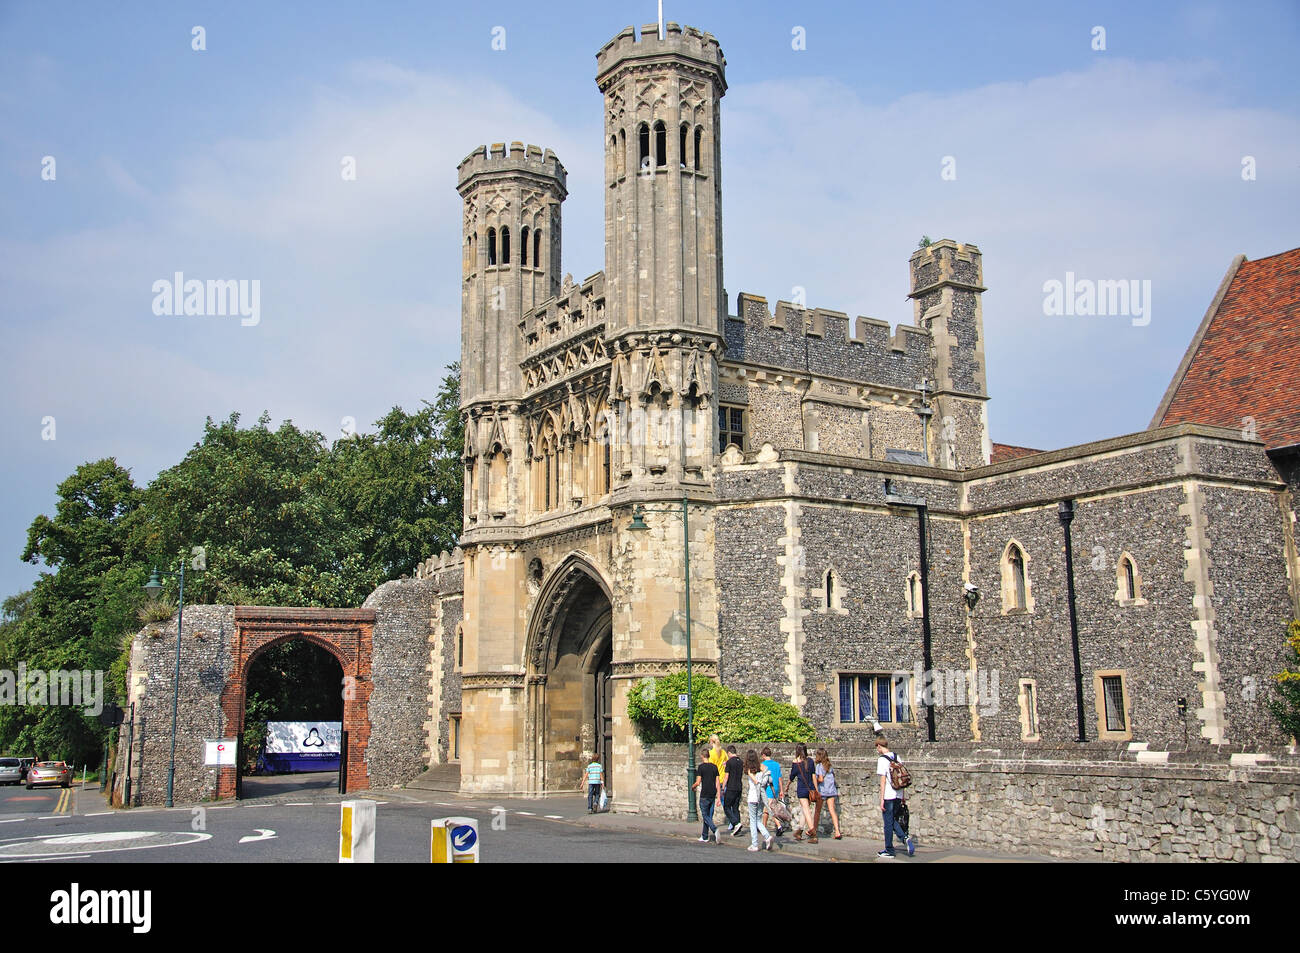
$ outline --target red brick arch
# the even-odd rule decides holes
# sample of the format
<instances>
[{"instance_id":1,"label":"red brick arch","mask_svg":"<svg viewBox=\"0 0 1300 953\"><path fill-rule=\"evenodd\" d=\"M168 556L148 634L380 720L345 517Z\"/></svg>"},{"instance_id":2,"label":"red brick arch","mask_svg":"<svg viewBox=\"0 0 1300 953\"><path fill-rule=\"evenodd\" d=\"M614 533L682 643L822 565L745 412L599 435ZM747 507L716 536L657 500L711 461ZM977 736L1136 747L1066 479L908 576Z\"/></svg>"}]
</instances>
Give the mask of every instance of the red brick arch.
<instances>
[{"instance_id":1,"label":"red brick arch","mask_svg":"<svg viewBox=\"0 0 1300 953\"><path fill-rule=\"evenodd\" d=\"M239 606L235 610L231 673L222 691L221 708L230 736L242 736L248 671L255 658L272 645L295 638L307 640L329 652L340 663L345 679L352 678L350 697L344 699L343 729L348 732L347 770L347 791L364 790L369 786L366 756L370 732L368 704L373 687L371 671L375 609L284 608ZM226 799L235 797L238 766L219 768L216 798Z\"/></svg>"}]
</instances>

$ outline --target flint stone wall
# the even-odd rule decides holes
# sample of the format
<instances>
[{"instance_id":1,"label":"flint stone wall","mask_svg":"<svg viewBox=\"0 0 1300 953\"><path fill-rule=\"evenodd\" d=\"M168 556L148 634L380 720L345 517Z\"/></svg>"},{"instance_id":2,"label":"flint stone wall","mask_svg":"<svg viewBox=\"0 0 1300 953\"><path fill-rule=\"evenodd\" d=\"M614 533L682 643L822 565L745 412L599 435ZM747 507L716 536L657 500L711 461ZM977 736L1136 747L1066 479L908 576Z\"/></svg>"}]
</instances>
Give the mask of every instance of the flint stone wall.
<instances>
[{"instance_id":1,"label":"flint stone wall","mask_svg":"<svg viewBox=\"0 0 1300 953\"><path fill-rule=\"evenodd\" d=\"M1300 862L1300 758L1286 749L1272 751L1276 761L1256 766L1234 765L1231 749L1168 753L1168 763L1141 762L1123 745L1089 744L1037 749L940 744L917 751L897 751L915 778L908 798L912 831L923 846L976 848L1059 857L1127 862L1249 861ZM838 807L845 835L883 842L874 748L838 746L831 754L841 798ZM615 804L615 809L685 821L686 812L684 745L647 746L641 760L640 800L635 806ZM789 744L772 745L774 756L788 773L793 748ZM822 831L830 832L830 819L823 810Z\"/></svg>"}]
</instances>

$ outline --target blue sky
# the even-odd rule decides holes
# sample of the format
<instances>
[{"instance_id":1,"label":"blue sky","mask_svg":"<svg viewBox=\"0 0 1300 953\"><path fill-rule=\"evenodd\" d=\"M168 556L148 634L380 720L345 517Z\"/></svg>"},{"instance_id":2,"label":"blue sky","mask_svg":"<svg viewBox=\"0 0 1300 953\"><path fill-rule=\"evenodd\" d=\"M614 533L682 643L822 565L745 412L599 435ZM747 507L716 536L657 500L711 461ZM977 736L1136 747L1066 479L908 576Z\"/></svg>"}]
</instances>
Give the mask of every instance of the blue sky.
<instances>
[{"instance_id":1,"label":"blue sky","mask_svg":"<svg viewBox=\"0 0 1300 953\"><path fill-rule=\"evenodd\" d=\"M595 51L624 26L653 21L655 4L70 4L0 3L0 394L7 409L1 424L0 594L24 589L38 571L17 561L33 516L52 511L55 485L83 461L113 455L144 484L199 439L204 418L261 412L336 436L345 416L366 427L395 403L412 409L433 396L444 365L458 357L460 216L454 165L478 143L519 140L553 148L569 170L563 267L579 279L603 268L600 99L594 83ZM993 439L1050 449L1144 428L1233 255L1259 258L1300 245L1300 117L1296 99L1300 6L1293 2L1236 4L669 4L664 17L714 32L729 60L722 122L725 286L779 300L805 287L808 304L898 322L910 321L906 261L921 234L977 243L985 254L984 314ZM236 318L155 316L152 283L179 270L191 277L260 279L261 323L244 328ZM1151 280L1151 324L1139 328L1123 317L1046 317L1042 284L1070 273L1086 278ZM343 155L357 157L356 182L339 176ZM204 27L206 50L191 49L193 26ZM41 179L43 157L55 157L56 179ZM943 156L955 159L956 179L940 178ZM42 440L42 418L55 418L56 439ZM1242 180L1244 156L1255 157L1256 179ZM1105 51L1092 49L1094 26L1105 27ZM793 28L804 28L807 49L791 49ZM496 26L505 27L506 50L491 49Z\"/></svg>"}]
</instances>

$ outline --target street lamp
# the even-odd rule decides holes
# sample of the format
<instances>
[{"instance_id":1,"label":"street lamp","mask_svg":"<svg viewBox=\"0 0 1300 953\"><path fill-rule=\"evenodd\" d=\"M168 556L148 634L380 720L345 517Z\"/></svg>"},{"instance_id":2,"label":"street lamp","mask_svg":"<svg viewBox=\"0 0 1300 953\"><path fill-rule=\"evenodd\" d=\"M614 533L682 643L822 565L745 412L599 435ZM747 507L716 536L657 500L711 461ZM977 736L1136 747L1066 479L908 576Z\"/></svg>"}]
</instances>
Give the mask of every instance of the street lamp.
<instances>
[{"instance_id":1,"label":"street lamp","mask_svg":"<svg viewBox=\"0 0 1300 953\"><path fill-rule=\"evenodd\" d=\"M690 565L688 499L683 495L680 507L683 524L683 538L685 573L685 617L687 696L687 793L688 803L687 820L694 823L698 818L692 791L695 773L693 731L693 696L691 638ZM642 516L647 512L676 513L678 507L649 508L637 503L634 507L629 530L639 532L649 529Z\"/></svg>"},{"instance_id":2,"label":"street lamp","mask_svg":"<svg viewBox=\"0 0 1300 953\"><path fill-rule=\"evenodd\" d=\"M185 560L182 556L178 572L160 571L154 566L148 581L142 588L151 599L156 599L164 588L158 576L179 577L177 637L174 682L171 736L171 745L166 798L166 807L171 808L173 804L176 741L178 709L180 666L180 651L183 617L183 606L185 567Z\"/></svg>"}]
</instances>

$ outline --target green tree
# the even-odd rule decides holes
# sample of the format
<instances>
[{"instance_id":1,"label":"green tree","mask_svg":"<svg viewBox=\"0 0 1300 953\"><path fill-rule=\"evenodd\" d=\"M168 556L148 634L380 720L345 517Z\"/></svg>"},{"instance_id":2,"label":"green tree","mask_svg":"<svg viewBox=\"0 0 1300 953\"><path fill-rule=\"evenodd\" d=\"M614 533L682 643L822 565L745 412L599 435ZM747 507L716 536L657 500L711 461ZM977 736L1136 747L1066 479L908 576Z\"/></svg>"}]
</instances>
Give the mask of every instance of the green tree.
<instances>
[{"instance_id":1,"label":"green tree","mask_svg":"<svg viewBox=\"0 0 1300 953\"><path fill-rule=\"evenodd\" d=\"M164 567L175 567L178 554L188 556L195 547L203 547L206 571L187 575L186 602L334 606L358 605L375 582L359 546L360 532L347 521L327 490L330 454L318 433L300 430L288 420L272 431L265 412L255 426L241 430L237 413L218 425L208 418L202 438L178 465L161 472L145 492L145 519L141 528L140 549Z\"/></svg>"},{"instance_id":2,"label":"green tree","mask_svg":"<svg viewBox=\"0 0 1300 953\"><path fill-rule=\"evenodd\" d=\"M330 488L335 501L359 535L359 551L372 572L373 584L410 572L429 554L454 547L461 527L463 490L463 432L460 420L458 365L451 365L435 402L410 415L397 406L376 423L377 433L357 435L334 443Z\"/></svg>"},{"instance_id":3,"label":"green tree","mask_svg":"<svg viewBox=\"0 0 1300 953\"><path fill-rule=\"evenodd\" d=\"M120 651L120 636L143 601L143 572L134 556L132 539L142 497L128 473L111 458L84 464L58 486L55 516L39 515L30 526L23 560L43 564L52 572L43 572L28 595L6 601L4 634L0 641L0 668L15 670L22 664L28 672L83 671L100 674L107 693L113 681L106 675ZM35 757L98 762L105 729L79 706L51 705L6 706L0 710L0 744ZM82 698L87 707L94 700Z\"/></svg>"}]
</instances>

